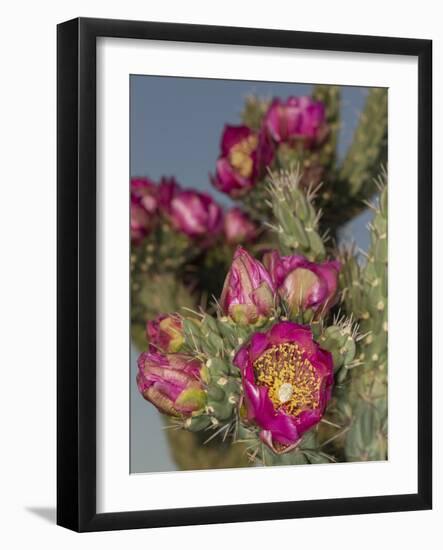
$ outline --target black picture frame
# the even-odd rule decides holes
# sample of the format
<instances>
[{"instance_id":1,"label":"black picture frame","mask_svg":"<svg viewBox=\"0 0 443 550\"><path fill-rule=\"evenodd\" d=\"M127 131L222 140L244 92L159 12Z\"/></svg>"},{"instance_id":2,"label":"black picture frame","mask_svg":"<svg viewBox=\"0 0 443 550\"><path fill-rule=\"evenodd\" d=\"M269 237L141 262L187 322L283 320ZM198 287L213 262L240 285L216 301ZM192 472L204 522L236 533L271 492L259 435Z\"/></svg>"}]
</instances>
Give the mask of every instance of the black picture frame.
<instances>
[{"instance_id":1,"label":"black picture frame","mask_svg":"<svg viewBox=\"0 0 443 550\"><path fill-rule=\"evenodd\" d=\"M431 40L366 36L149 22L80 18L57 25L57 59L57 141L58 220L57 265L57 347L57 524L78 531L91 531L326 516L430 509L432 505L432 234L432 46ZM98 37L125 38L334 51L415 56L418 60L418 394L418 490L416 494L237 505L112 513L96 513L96 180L96 41Z\"/></svg>"}]
</instances>

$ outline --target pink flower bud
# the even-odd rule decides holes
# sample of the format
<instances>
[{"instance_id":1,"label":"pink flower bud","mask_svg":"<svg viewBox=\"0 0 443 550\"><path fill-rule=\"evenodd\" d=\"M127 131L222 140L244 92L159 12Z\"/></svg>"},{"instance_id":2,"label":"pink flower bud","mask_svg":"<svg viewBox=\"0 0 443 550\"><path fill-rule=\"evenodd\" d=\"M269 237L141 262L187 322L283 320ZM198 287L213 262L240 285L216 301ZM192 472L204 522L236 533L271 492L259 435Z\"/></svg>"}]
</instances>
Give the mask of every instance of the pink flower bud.
<instances>
[{"instance_id":1,"label":"pink flower bud","mask_svg":"<svg viewBox=\"0 0 443 550\"><path fill-rule=\"evenodd\" d=\"M183 190L175 195L170 204L170 218L175 229L187 235L192 238L202 238L213 237L219 234L222 228L223 220L223 213L220 207L208 194L199 192L194 190Z\"/></svg>"},{"instance_id":2,"label":"pink flower bud","mask_svg":"<svg viewBox=\"0 0 443 550\"><path fill-rule=\"evenodd\" d=\"M338 276L341 266L340 262L336 260L319 263L311 262L302 256L295 255L291 256L280 256L278 252L274 250L266 253L263 261L270 274L274 284L282 297L290 307L292 313L309 309L322 314L326 313L335 303L337 296Z\"/></svg>"},{"instance_id":3,"label":"pink flower bud","mask_svg":"<svg viewBox=\"0 0 443 550\"><path fill-rule=\"evenodd\" d=\"M177 314L172 314L170 315L160 315L154 320L147 321L147 336L151 347L155 350L167 353L175 353L179 351L184 342L182 319Z\"/></svg>"},{"instance_id":4,"label":"pink flower bud","mask_svg":"<svg viewBox=\"0 0 443 550\"><path fill-rule=\"evenodd\" d=\"M224 313L232 318L236 323L245 325L258 323L271 314L275 306L275 289L271 277L262 264L241 247L237 247L231 267L226 277L220 300L220 304Z\"/></svg>"},{"instance_id":5,"label":"pink flower bud","mask_svg":"<svg viewBox=\"0 0 443 550\"><path fill-rule=\"evenodd\" d=\"M267 112L264 119L264 125L267 131L274 141L278 143L287 142L297 139L302 139L309 145L324 133L325 121L325 111L324 104L307 96L301 97L290 97L284 102L278 98L274 99Z\"/></svg>"},{"instance_id":6,"label":"pink flower bud","mask_svg":"<svg viewBox=\"0 0 443 550\"><path fill-rule=\"evenodd\" d=\"M206 394L201 377L202 364L194 358L180 354L166 355L151 351L141 353L138 359L138 370L137 381L138 389L145 399L151 402L161 412L171 416L189 416L194 412L199 411L206 406Z\"/></svg>"}]
</instances>

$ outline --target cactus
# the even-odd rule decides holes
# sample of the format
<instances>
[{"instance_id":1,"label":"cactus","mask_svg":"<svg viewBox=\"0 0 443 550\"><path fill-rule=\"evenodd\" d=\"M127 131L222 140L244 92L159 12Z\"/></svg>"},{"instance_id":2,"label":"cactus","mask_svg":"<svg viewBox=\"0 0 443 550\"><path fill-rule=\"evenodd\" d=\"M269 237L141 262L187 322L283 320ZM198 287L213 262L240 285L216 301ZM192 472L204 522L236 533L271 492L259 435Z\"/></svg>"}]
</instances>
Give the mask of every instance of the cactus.
<instances>
[{"instance_id":1,"label":"cactus","mask_svg":"<svg viewBox=\"0 0 443 550\"><path fill-rule=\"evenodd\" d=\"M307 121L306 133L286 138L273 114L264 119L271 102L248 96L241 119L253 132L241 127L242 136L261 137L268 130L273 149L272 161L253 172L246 188L233 187L232 197L265 229L248 249L257 259L243 249L236 252L219 302L211 303L212 295L218 296L233 253L232 244L213 239L208 246L203 238L193 243L184 235L176 233L164 217L131 253L132 335L143 346L146 320L159 313L180 312L185 342L179 352L201 363L202 404L190 410L183 407L172 421L168 435L173 455L182 470L252 465L280 465L387 459L387 203L386 174L374 185L374 174L386 160L387 124L387 90L371 89L352 142L343 162L337 161L337 143L341 106L340 87L321 85L313 87L312 100L303 97L314 119ZM338 228L367 206L376 194L379 198L374 208L374 218L370 226L371 243L365 263L353 247L336 250L335 237ZM251 142L238 144L236 164L247 173ZM307 376L313 372L323 384L316 389L296 379L300 372ZM320 125L315 128L315 112L323 108L314 102L321 101L326 111ZM264 384L271 402L261 409L260 384ZM279 414L285 415L284 429L268 427ZM315 423L304 425L299 412L308 410ZM287 421L299 422L300 432L294 435ZM299 357L313 357L307 368ZM255 383L255 394L248 394L248 383ZM318 134L311 134L308 125L312 123ZM275 102L279 109L287 108L287 104ZM313 399L321 386L319 401ZM288 105L297 108L302 104L295 102ZM248 368L255 369L249 380ZM312 297L319 297L320 307Z\"/></svg>"},{"instance_id":2,"label":"cactus","mask_svg":"<svg viewBox=\"0 0 443 550\"><path fill-rule=\"evenodd\" d=\"M350 416L351 426L346 438L345 453L347 460L382 460L387 458L387 282L387 196L386 175L379 181L380 196L377 206L373 206L375 213L373 221L370 227L371 243L365 266L359 266L354 257L345 257L342 285L350 291L344 293L344 306L358 317L360 329L364 336L357 344L357 357L361 365L358 369L353 370L347 396L351 407Z\"/></svg>"},{"instance_id":3,"label":"cactus","mask_svg":"<svg viewBox=\"0 0 443 550\"><path fill-rule=\"evenodd\" d=\"M196 470L225 468L235 468L246 467L251 465L247 457L244 446L240 443L232 444L230 440L224 440L221 438L215 438L208 442L208 432L204 431L196 432L190 432L189 430L177 429L171 424L166 431L167 437L170 447L173 459L177 465L182 470Z\"/></svg>"},{"instance_id":4,"label":"cactus","mask_svg":"<svg viewBox=\"0 0 443 550\"><path fill-rule=\"evenodd\" d=\"M326 121L329 131L327 139L322 144L320 150L320 161L325 170L328 182L333 181L335 177L336 165L337 160L336 158L338 138L338 134L340 127L340 118L341 94L339 86L318 85L313 88L312 96L315 101L320 101L325 105L326 117Z\"/></svg>"},{"instance_id":5,"label":"cactus","mask_svg":"<svg viewBox=\"0 0 443 550\"><path fill-rule=\"evenodd\" d=\"M311 189L304 191L300 185L301 172L297 170L292 172L271 173L270 178L271 183L269 189L273 214L275 220L270 226L278 235L282 252L287 254L292 253L299 253L312 260L322 260L326 253L324 242L318 231L321 213L317 212L312 204L315 197L315 190Z\"/></svg>"},{"instance_id":6,"label":"cactus","mask_svg":"<svg viewBox=\"0 0 443 550\"><path fill-rule=\"evenodd\" d=\"M154 318L160 313L167 313L179 311L184 307L195 307L195 302L193 296L187 286L172 273L166 273L162 274L156 273L133 273L131 283L131 326L133 336L137 336L136 342L140 350L146 347L145 327L147 321Z\"/></svg>"},{"instance_id":7,"label":"cactus","mask_svg":"<svg viewBox=\"0 0 443 550\"><path fill-rule=\"evenodd\" d=\"M372 88L369 93L349 150L339 170L339 180L346 182L346 196L362 199L368 199L378 191L373 182L379 171L381 165L386 164L387 156L387 88Z\"/></svg>"}]
</instances>

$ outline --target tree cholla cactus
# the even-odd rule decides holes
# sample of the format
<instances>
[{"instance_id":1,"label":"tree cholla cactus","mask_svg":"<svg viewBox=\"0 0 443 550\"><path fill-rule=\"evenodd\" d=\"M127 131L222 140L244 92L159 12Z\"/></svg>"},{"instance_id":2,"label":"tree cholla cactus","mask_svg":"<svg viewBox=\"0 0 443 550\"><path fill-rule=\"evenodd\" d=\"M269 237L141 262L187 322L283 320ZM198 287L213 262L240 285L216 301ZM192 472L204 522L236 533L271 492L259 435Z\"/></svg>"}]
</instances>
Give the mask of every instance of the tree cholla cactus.
<instances>
[{"instance_id":1,"label":"tree cholla cactus","mask_svg":"<svg viewBox=\"0 0 443 550\"><path fill-rule=\"evenodd\" d=\"M133 336L140 350L137 382L140 393L168 418L168 435L174 455L181 468L237 467L249 464L275 465L387 459L387 175L373 180L386 158L387 94L384 89L371 89L352 143L343 161L338 160L336 148L340 121L340 87L316 86L311 97L264 100L249 96L242 115L243 125L224 127L220 154L211 182L239 204L226 213L206 194L182 189L173 179L154 184L141 178L132 183L131 224L132 245L131 266ZM365 257L351 245L337 247L337 229L365 207L373 208L374 216L370 225L371 245Z\"/></svg>"}]
</instances>

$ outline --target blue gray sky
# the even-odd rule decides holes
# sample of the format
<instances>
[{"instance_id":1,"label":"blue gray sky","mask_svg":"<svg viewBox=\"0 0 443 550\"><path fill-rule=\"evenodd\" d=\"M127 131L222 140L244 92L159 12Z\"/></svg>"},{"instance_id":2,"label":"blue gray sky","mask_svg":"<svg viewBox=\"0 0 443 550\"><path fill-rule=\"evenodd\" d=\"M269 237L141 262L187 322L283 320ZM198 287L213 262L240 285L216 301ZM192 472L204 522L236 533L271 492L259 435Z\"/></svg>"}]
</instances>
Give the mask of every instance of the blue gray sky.
<instances>
[{"instance_id":1,"label":"blue gray sky","mask_svg":"<svg viewBox=\"0 0 443 550\"><path fill-rule=\"evenodd\" d=\"M223 203L229 202L226 196L217 192L210 184L208 174L213 171L219 152L220 137L225 124L241 124L240 115L245 97L252 94L265 98L280 97L285 98L291 95L308 95L314 86L307 84L278 83L133 75L130 79L130 133L131 137L130 158L131 176L150 176L154 181L164 175L173 176L184 186L210 191ZM367 88L357 87L342 87L342 125L339 141L339 153L343 154L349 144L367 93Z\"/></svg>"}]
</instances>

